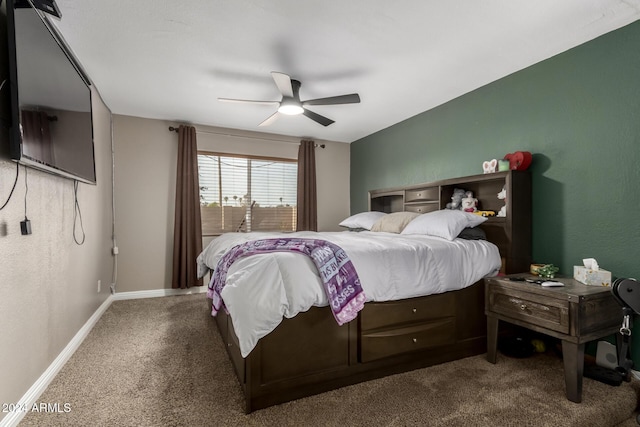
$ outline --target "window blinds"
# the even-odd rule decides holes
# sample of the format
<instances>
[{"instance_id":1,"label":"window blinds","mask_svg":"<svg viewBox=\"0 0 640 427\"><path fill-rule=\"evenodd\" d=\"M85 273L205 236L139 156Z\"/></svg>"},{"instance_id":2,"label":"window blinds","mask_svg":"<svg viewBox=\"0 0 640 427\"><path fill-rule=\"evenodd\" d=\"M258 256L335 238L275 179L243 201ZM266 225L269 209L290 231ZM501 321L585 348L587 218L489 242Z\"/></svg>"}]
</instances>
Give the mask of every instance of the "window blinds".
<instances>
[{"instance_id":1,"label":"window blinds","mask_svg":"<svg viewBox=\"0 0 640 427\"><path fill-rule=\"evenodd\" d=\"M198 160L203 235L217 235L225 232L238 231L296 231L296 212L297 164L296 160L260 158L211 153L199 153Z\"/></svg>"}]
</instances>

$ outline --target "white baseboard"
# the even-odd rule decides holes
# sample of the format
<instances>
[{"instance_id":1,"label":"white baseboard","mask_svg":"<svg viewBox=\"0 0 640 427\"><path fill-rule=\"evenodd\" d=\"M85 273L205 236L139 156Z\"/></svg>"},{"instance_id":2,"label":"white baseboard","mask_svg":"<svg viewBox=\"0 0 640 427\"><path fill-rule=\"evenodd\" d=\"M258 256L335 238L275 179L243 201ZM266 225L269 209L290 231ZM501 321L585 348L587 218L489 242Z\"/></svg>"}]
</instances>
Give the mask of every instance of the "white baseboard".
<instances>
[{"instance_id":1,"label":"white baseboard","mask_svg":"<svg viewBox=\"0 0 640 427\"><path fill-rule=\"evenodd\" d=\"M103 314L109 307L114 299L110 294L108 297L87 321L46 370L21 398L17 404L17 408L31 408L40 396L84 340L89 333ZM9 412L0 422L0 427L12 427L17 426L27 412L23 411Z\"/></svg>"},{"instance_id":2,"label":"white baseboard","mask_svg":"<svg viewBox=\"0 0 640 427\"><path fill-rule=\"evenodd\" d=\"M209 287L205 286L195 286L195 287L184 289L160 289L141 291L117 292L113 295L114 301L122 300L139 299L172 296L185 295L205 293Z\"/></svg>"}]
</instances>

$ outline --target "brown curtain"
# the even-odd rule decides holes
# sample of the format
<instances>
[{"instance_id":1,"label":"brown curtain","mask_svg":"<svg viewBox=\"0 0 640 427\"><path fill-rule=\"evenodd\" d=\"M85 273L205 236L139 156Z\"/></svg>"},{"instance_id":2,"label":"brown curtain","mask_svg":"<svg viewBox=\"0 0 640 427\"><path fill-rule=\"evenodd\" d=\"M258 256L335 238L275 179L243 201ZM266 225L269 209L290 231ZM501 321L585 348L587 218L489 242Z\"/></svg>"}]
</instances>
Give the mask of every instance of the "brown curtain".
<instances>
[{"instance_id":1,"label":"brown curtain","mask_svg":"<svg viewBox=\"0 0 640 427\"><path fill-rule=\"evenodd\" d=\"M197 155L196 133L195 128L181 125L178 130L179 139L176 187L175 219L174 228L173 267L172 288L186 288L203 285L202 279L197 279L196 259L202 250L202 237Z\"/></svg>"},{"instance_id":2,"label":"brown curtain","mask_svg":"<svg viewBox=\"0 0 640 427\"><path fill-rule=\"evenodd\" d=\"M306 140L302 140L299 147L298 160L297 201L297 231L317 231L317 203L316 180L315 147L314 141Z\"/></svg>"}]
</instances>

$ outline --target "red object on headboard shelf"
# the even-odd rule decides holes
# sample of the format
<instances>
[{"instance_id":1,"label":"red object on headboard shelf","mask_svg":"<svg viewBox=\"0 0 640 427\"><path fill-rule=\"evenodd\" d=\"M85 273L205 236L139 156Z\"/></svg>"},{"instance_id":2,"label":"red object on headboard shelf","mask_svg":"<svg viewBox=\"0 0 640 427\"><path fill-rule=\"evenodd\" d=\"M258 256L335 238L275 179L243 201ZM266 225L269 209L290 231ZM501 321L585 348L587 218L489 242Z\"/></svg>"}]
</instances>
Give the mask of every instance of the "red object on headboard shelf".
<instances>
[{"instance_id":1,"label":"red object on headboard shelf","mask_svg":"<svg viewBox=\"0 0 640 427\"><path fill-rule=\"evenodd\" d=\"M506 154L504 159L509 161L511 170L518 170L523 171L527 169L530 165L532 161L532 154L527 151L515 151L517 152Z\"/></svg>"}]
</instances>

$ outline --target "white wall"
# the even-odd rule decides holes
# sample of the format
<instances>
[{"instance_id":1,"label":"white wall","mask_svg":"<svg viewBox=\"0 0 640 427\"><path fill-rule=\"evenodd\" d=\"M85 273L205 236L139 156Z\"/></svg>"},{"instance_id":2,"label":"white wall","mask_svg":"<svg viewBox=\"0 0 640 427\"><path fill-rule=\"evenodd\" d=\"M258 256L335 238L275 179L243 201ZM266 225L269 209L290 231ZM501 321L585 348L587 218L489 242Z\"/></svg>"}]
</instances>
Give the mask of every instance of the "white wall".
<instances>
[{"instance_id":1,"label":"white wall","mask_svg":"<svg viewBox=\"0 0 640 427\"><path fill-rule=\"evenodd\" d=\"M94 136L97 178L97 185L79 184L78 196L86 238L85 243L79 247L73 240L74 197L72 180L31 169L27 171L27 213L32 225L32 235L22 236L19 223L24 219L25 183L25 170L21 165L18 184L9 204L0 213L0 403L16 403L43 373L95 311L107 298L112 277L113 259L111 255L112 213L112 177L110 113L95 90L93 96L94 120ZM15 180L16 163L2 158L0 162L0 206L6 199ZM101 293L97 292L97 280L102 282ZM6 141L6 127L0 140ZM1 419L7 414L0 413Z\"/></svg>"},{"instance_id":2,"label":"white wall","mask_svg":"<svg viewBox=\"0 0 640 427\"><path fill-rule=\"evenodd\" d=\"M175 189L178 135L168 130L169 126L178 126L175 122L114 115L116 217L116 230L119 252L117 292L171 288L171 275ZM341 229L337 224L349 214L349 144L327 141L315 141L327 148L316 150L316 164L318 184L318 226L320 231L336 231ZM198 149L228 153L262 155L296 159L300 139L275 135L234 130L196 125ZM211 239L205 238L204 245Z\"/></svg>"}]
</instances>

